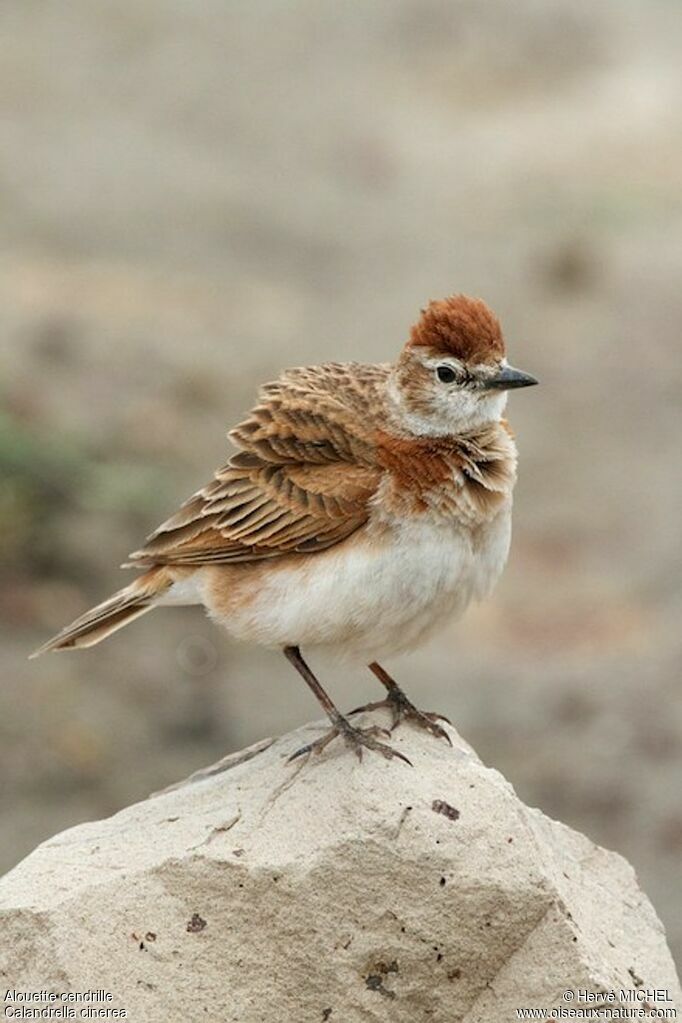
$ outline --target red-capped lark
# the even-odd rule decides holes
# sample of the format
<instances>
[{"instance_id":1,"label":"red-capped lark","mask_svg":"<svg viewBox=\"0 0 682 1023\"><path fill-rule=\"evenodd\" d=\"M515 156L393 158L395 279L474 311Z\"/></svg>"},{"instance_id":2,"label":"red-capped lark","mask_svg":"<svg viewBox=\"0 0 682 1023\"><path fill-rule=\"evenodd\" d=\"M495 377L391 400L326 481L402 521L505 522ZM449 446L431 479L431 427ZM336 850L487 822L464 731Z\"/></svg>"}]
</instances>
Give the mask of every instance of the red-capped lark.
<instances>
[{"instance_id":1,"label":"red-capped lark","mask_svg":"<svg viewBox=\"0 0 682 1023\"><path fill-rule=\"evenodd\" d=\"M201 604L234 638L281 649L315 694L333 724L331 730L294 755L320 751L338 735L361 756L365 747L389 757L405 757L377 738L383 729L355 727L341 714L304 659L300 648L333 648L362 658L387 690L387 698L364 709L388 706L394 727L405 718L441 737L448 737L434 715L417 710L377 660L414 647L444 623L462 614L472 600L485 598L499 578L509 552L517 451L504 415L508 390L538 383L532 376L508 366L500 323L482 300L456 295L427 305L394 364L332 363L288 370L261 389L257 406L229 435L238 450L204 488L190 498L131 555L129 564L144 571L132 583L73 622L36 652L90 647L156 606Z\"/></svg>"}]
</instances>

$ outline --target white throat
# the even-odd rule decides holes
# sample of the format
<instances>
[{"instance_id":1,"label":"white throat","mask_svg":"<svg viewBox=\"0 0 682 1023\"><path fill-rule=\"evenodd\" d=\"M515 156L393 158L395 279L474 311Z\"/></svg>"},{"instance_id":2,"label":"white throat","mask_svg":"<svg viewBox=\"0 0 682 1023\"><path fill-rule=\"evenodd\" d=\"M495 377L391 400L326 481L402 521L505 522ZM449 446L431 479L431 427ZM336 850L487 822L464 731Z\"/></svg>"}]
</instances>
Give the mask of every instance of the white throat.
<instances>
[{"instance_id":1,"label":"white throat","mask_svg":"<svg viewBox=\"0 0 682 1023\"><path fill-rule=\"evenodd\" d=\"M508 395L506 391L492 391L484 395L475 392L461 391L455 396L447 394L434 403L433 411L426 414L419 413L406 407L395 378L391 377L387 384L387 397L395 420L400 426L416 436L449 436L467 433L494 422L499 422L506 408Z\"/></svg>"}]
</instances>

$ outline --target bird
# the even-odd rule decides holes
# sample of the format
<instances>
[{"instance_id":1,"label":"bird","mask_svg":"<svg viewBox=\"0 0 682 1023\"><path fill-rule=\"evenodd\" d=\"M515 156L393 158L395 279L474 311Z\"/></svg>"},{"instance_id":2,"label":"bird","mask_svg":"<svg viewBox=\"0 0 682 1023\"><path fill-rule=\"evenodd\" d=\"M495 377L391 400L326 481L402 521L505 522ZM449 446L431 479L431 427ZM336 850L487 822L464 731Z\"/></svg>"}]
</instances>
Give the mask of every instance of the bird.
<instances>
[{"instance_id":1,"label":"bird","mask_svg":"<svg viewBox=\"0 0 682 1023\"><path fill-rule=\"evenodd\" d=\"M444 624L461 616L472 601L487 598L502 573L510 549L512 498L517 472L517 448L504 413L509 391L537 384L536 378L509 365L500 321L482 299L455 294L426 304L394 363L333 362L289 369L260 389L256 406L227 434L236 450L208 484L186 500L122 565L142 570L133 582L71 623L32 654L91 647L154 608L198 604L234 638L281 651L314 693L332 725L322 736L296 751L290 759L321 752L337 736L361 758L365 749L389 758L407 759L384 739L404 720L450 741L438 715L417 709L378 660L414 648ZM386 697L343 715L304 658L301 650L332 649L367 665L386 690ZM354 713L380 708L391 711L391 728L357 727L351 720Z\"/></svg>"}]
</instances>

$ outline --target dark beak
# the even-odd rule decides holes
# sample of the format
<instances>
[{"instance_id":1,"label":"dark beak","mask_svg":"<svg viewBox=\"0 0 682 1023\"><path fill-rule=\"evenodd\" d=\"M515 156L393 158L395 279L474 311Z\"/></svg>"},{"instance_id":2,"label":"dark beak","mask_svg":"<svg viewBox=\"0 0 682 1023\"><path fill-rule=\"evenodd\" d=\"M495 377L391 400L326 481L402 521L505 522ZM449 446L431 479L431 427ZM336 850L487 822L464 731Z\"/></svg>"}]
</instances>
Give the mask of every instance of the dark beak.
<instances>
[{"instance_id":1,"label":"dark beak","mask_svg":"<svg viewBox=\"0 0 682 1023\"><path fill-rule=\"evenodd\" d=\"M495 376L485 379L483 386L487 389L498 389L502 390L526 387L538 384L538 380L531 375L509 366L501 368Z\"/></svg>"}]
</instances>

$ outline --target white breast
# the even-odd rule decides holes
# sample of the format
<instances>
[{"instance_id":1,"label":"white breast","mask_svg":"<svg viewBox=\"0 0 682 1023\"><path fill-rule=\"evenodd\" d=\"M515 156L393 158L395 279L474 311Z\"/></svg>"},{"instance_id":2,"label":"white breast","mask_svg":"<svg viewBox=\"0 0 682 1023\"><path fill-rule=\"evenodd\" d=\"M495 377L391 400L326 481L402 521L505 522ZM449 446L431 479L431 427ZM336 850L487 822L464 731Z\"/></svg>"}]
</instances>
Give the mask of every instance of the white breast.
<instances>
[{"instance_id":1,"label":"white breast","mask_svg":"<svg viewBox=\"0 0 682 1023\"><path fill-rule=\"evenodd\" d=\"M510 508L505 508L494 520L474 533L454 526L421 521L397 525L379 540L361 532L326 552L279 564L276 559L260 568L256 592L249 593L249 599L220 608L207 598L210 612L237 638L269 646L329 646L370 660L415 646L437 627L462 614L471 600L485 596L499 577L506 560L510 541Z\"/></svg>"}]
</instances>

